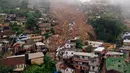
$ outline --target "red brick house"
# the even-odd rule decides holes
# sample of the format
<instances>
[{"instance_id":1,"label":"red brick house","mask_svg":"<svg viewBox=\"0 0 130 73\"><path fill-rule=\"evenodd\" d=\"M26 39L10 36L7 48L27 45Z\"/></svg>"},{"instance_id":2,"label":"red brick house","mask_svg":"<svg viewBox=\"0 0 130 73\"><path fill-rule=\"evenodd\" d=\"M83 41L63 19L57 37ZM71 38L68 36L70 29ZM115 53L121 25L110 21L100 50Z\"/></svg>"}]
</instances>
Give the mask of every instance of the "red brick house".
<instances>
[{"instance_id":1,"label":"red brick house","mask_svg":"<svg viewBox=\"0 0 130 73\"><path fill-rule=\"evenodd\" d=\"M13 68L14 73L15 72L19 72L23 71L26 66L26 62L25 55L19 55L15 56L11 56L6 58L2 60L2 63L12 68Z\"/></svg>"}]
</instances>

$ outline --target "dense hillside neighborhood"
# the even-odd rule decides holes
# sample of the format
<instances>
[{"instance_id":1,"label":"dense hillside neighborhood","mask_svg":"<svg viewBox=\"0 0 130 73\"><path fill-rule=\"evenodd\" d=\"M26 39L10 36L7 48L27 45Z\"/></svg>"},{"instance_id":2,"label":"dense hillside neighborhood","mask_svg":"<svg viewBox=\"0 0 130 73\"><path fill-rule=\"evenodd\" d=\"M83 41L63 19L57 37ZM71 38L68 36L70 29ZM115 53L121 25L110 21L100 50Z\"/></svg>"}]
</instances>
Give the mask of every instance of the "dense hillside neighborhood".
<instances>
[{"instance_id":1,"label":"dense hillside neighborhood","mask_svg":"<svg viewBox=\"0 0 130 73\"><path fill-rule=\"evenodd\" d=\"M48 0L8 0L0 0L0 73L130 73L130 43L129 16L126 16L123 12L120 5L113 2L109 2L106 0Z\"/></svg>"}]
</instances>

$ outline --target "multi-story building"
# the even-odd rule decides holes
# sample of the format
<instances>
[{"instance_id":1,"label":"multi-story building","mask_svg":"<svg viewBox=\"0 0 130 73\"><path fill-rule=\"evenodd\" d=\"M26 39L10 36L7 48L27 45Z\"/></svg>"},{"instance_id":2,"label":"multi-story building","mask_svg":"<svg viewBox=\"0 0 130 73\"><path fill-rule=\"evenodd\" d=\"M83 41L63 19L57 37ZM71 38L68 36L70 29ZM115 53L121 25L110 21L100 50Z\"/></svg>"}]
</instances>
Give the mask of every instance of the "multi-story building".
<instances>
[{"instance_id":1,"label":"multi-story building","mask_svg":"<svg viewBox=\"0 0 130 73\"><path fill-rule=\"evenodd\" d=\"M91 45L91 46L96 48L102 45L103 43L103 42L91 41L87 41L87 45Z\"/></svg>"},{"instance_id":2,"label":"multi-story building","mask_svg":"<svg viewBox=\"0 0 130 73\"><path fill-rule=\"evenodd\" d=\"M90 53L78 52L74 52L73 61L73 65L75 69L79 69L82 70L87 73L87 72L92 73L90 72L97 73L99 72L99 64L100 66L99 61L98 55L93 54L95 53Z\"/></svg>"}]
</instances>

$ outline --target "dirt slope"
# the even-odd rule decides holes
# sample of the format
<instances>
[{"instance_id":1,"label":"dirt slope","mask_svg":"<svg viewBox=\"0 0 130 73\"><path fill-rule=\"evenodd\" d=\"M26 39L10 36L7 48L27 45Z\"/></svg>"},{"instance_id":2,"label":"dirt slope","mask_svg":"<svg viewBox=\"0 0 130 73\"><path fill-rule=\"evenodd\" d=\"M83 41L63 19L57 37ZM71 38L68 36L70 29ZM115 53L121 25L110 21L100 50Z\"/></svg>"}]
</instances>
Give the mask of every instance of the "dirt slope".
<instances>
[{"instance_id":1,"label":"dirt slope","mask_svg":"<svg viewBox=\"0 0 130 73\"><path fill-rule=\"evenodd\" d=\"M76 36L81 37L82 40L90 39L94 40L92 39L95 39L95 34L93 29L92 26L91 26L87 24L87 20L85 14L79 7L78 1L77 3L75 0L71 0L71 3L70 1L69 3L70 0L50 0L50 14L57 19L58 19L58 25L56 25L54 29L55 29L55 31L58 36L54 36L50 38L50 45L54 46L52 47L51 48L57 47L58 45L56 46L56 44L57 44L61 45L65 43L66 40L73 38ZM70 28L69 23L72 23L73 24ZM53 40L55 39L57 38L57 40Z\"/></svg>"}]
</instances>

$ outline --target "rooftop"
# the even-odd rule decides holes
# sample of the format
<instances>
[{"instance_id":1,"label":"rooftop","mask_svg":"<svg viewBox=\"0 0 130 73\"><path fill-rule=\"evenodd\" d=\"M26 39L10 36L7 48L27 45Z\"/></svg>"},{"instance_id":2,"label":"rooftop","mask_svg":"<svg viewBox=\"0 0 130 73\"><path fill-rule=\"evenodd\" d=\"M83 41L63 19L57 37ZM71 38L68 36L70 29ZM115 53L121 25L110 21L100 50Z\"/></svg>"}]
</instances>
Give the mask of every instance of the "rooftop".
<instances>
[{"instance_id":1,"label":"rooftop","mask_svg":"<svg viewBox=\"0 0 130 73\"><path fill-rule=\"evenodd\" d=\"M129 50L130 52L130 46L124 46L118 49L122 50Z\"/></svg>"},{"instance_id":2,"label":"rooftop","mask_svg":"<svg viewBox=\"0 0 130 73\"><path fill-rule=\"evenodd\" d=\"M36 46L44 46L45 44L41 42L36 42Z\"/></svg>"},{"instance_id":3,"label":"rooftop","mask_svg":"<svg viewBox=\"0 0 130 73\"><path fill-rule=\"evenodd\" d=\"M102 47L99 47L94 50L96 52L101 52L106 48Z\"/></svg>"},{"instance_id":4,"label":"rooftop","mask_svg":"<svg viewBox=\"0 0 130 73\"><path fill-rule=\"evenodd\" d=\"M98 57L98 55L93 54L95 53L91 53L79 52L74 52L74 55L85 56L94 57Z\"/></svg>"},{"instance_id":5,"label":"rooftop","mask_svg":"<svg viewBox=\"0 0 130 73\"><path fill-rule=\"evenodd\" d=\"M45 55L41 52L36 52L38 53L30 53L29 55L29 59L40 58L38 57L43 57Z\"/></svg>"},{"instance_id":6,"label":"rooftop","mask_svg":"<svg viewBox=\"0 0 130 73\"><path fill-rule=\"evenodd\" d=\"M123 55L123 53L117 52L110 52L110 51L105 54L107 55Z\"/></svg>"},{"instance_id":7,"label":"rooftop","mask_svg":"<svg viewBox=\"0 0 130 73\"><path fill-rule=\"evenodd\" d=\"M19 55L15 56L11 56L6 58L2 60L2 63L12 67L12 66L21 64L25 64L25 55Z\"/></svg>"},{"instance_id":8,"label":"rooftop","mask_svg":"<svg viewBox=\"0 0 130 73\"><path fill-rule=\"evenodd\" d=\"M20 57L24 57L26 55L18 55L14 56L10 56L6 58L15 58Z\"/></svg>"},{"instance_id":9,"label":"rooftop","mask_svg":"<svg viewBox=\"0 0 130 73\"><path fill-rule=\"evenodd\" d=\"M128 42L129 44L130 40L123 40L123 42Z\"/></svg>"}]
</instances>

